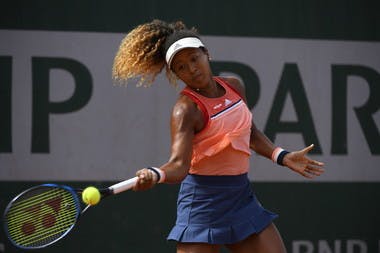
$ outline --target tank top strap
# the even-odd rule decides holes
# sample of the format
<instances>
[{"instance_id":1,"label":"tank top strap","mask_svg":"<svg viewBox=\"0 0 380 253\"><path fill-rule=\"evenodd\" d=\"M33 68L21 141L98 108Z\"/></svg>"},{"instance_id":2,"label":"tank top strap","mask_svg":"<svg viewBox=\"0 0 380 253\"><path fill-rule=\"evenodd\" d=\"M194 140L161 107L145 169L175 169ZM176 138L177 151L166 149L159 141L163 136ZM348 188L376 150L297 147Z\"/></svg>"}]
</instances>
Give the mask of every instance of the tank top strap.
<instances>
[{"instance_id":1,"label":"tank top strap","mask_svg":"<svg viewBox=\"0 0 380 253\"><path fill-rule=\"evenodd\" d=\"M212 77L216 82L223 87L225 91L224 95L218 98L209 98L205 97L186 86L181 92L181 94L185 95L195 102L203 113L204 123L205 127L201 130L205 129L209 122L212 117L227 109L231 106L238 102L239 100L243 100L241 96L237 90L231 85L220 77Z\"/></svg>"},{"instance_id":2,"label":"tank top strap","mask_svg":"<svg viewBox=\"0 0 380 253\"><path fill-rule=\"evenodd\" d=\"M215 76L214 78L213 76L214 80L215 80L220 84L221 84L227 91L226 86L234 92L244 101L244 99L241 95L236 88L226 81L224 80L220 77Z\"/></svg>"},{"instance_id":3,"label":"tank top strap","mask_svg":"<svg viewBox=\"0 0 380 253\"><path fill-rule=\"evenodd\" d=\"M208 123L210 118L208 111L206 107L198 97L190 88L186 87L181 92L181 94L185 95L195 102L197 104L201 111L203 115L204 122L204 126L207 126Z\"/></svg>"}]
</instances>

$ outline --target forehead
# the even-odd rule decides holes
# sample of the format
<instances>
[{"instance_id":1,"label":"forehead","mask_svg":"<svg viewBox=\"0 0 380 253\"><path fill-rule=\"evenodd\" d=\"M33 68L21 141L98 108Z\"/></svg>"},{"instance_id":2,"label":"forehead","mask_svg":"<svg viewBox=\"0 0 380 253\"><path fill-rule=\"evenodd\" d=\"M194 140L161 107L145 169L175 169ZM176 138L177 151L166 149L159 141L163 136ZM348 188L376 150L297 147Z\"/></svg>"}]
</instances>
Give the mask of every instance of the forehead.
<instances>
[{"instance_id":1,"label":"forehead","mask_svg":"<svg viewBox=\"0 0 380 253\"><path fill-rule=\"evenodd\" d=\"M188 60L188 59L192 54L200 52L204 52L200 49L202 48L185 48L177 52L173 58L172 62L172 66L176 64L177 62L184 61Z\"/></svg>"}]
</instances>

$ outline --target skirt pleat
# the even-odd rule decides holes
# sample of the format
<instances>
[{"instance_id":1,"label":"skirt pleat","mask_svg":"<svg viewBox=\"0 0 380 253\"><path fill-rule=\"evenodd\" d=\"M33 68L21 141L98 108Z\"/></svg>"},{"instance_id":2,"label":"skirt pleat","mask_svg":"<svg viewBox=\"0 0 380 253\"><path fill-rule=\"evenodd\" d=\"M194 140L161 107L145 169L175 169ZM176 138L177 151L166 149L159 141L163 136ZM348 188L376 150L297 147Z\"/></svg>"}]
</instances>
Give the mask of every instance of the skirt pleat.
<instances>
[{"instance_id":1,"label":"skirt pleat","mask_svg":"<svg viewBox=\"0 0 380 253\"><path fill-rule=\"evenodd\" d=\"M177 217L175 226L172 229L167 239L182 242L194 242L214 244L229 244L238 242L245 239L252 234L260 232L272 222L278 215L263 208L257 199L250 184L247 174L233 176L211 176L189 175L185 178L181 185L178 197L177 206Z\"/></svg>"}]
</instances>

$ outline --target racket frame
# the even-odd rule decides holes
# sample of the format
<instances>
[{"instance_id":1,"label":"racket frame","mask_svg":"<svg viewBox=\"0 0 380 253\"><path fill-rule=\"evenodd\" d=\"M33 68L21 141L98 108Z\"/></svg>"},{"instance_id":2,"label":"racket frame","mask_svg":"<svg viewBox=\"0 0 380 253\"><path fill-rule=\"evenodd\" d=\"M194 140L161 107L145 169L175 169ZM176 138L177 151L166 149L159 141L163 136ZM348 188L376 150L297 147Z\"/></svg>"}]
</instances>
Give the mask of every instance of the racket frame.
<instances>
[{"instance_id":1,"label":"racket frame","mask_svg":"<svg viewBox=\"0 0 380 253\"><path fill-rule=\"evenodd\" d=\"M72 230L79 219L80 215L84 212L81 211L79 198L78 196L78 192L69 186L49 183L47 184L43 184L32 187L25 190L12 199L8 204L5 210L3 215L4 225L4 230L8 238L12 244L18 248L28 250L45 248L56 242L64 237ZM28 247L20 245L13 240L10 235L8 227L8 222L7 215L9 210L16 201L21 197L27 193L42 187L55 188L59 188L64 190L70 193L74 200L76 212L75 222L61 235L52 241L46 244L39 246ZM86 207L84 210L88 209Z\"/></svg>"},{"instance_id":2,"label":"racket frame","mask_svg":"<svg viewBox=\"0 0 380 253\"><path fill-rule=\"evenodd\" d=\"M27 250L34 249L39 249L47 247L53 244L61 239L67 235L74 227L78 221L80 217L91 205L87 205L82 210L80 200L78 195L82 193L84 189L75 189L69 186L50 183L46 183L48 184L43 184L32 187L25 190L12 199L8 204L5 210L3 215L4 225L4 229L7 236L11 243L18 248ZM63 234L52 241L46 244L39 246L28 247L20 245L13 240L10 235L7 224L8 220L6 217L10 208L11 208L13 203L15 202L21 197L29 192L42 187L59 188L69 192L72 196L74 200L76 209L76 214L75 221ZM134 177L109 186L108 188L98 189L101 194L102 198L106 197L110 195L114 195L128 190L132 188L136 183L139 177Z\"/></svg>"}]
</instances>

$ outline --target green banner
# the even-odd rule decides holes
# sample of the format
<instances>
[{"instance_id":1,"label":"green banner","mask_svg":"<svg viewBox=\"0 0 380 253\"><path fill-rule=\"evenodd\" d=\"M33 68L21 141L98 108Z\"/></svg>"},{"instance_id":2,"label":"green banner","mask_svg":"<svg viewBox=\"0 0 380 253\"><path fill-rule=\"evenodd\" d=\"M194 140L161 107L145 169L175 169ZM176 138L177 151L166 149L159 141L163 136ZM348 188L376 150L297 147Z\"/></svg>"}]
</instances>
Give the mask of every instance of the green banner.
<instances>
[{"instance_id":1,"label":"green banner","mask_svg":"<svg viewBox=\"0 0 380 253\"><path fill-rule=\"evenodd\" d=\"M253 183L254 190L264 207L280 215L275 222L283 238L289 253L371 253L379 252L380 232L378 228L380 221L380 183L374 183ZM48 248L34 252L50 252L54 253L73 252L93 253L98 252L131 252L135 253L154 252L175 252L175 243L166 241L166 237L175 221L176 215L176 199L179 185L159 185L155 189L144 192L137 192L129 191L106 199L98 205L91 208L81 217L77 225L65 238ZM7 203L16 195L23 190L39 183L35 182L2 182L0 186L0 210L3 211ZM22 252L11 245L6 238L2 229L0 235L0 252ZM82 187L91 184L99 187L108 185L112 182L60 182L76 187Z\"/></svg>"}]
</instances>

